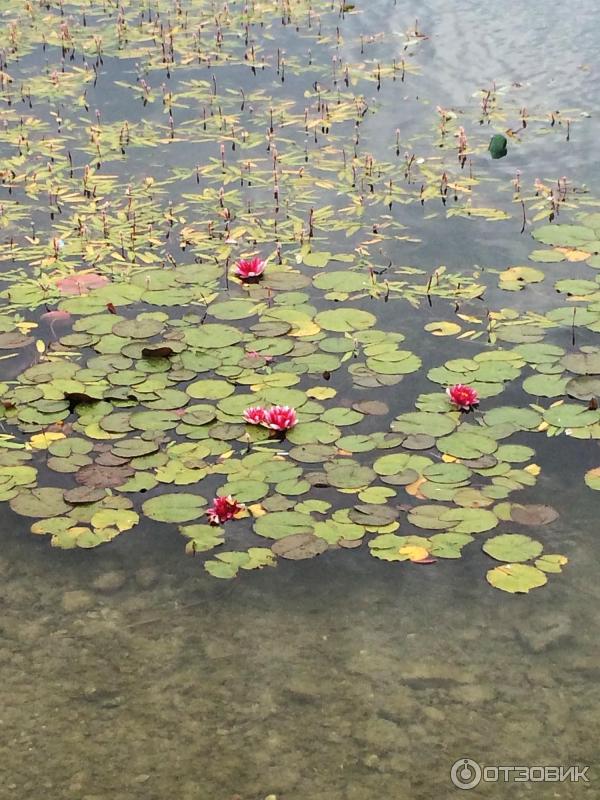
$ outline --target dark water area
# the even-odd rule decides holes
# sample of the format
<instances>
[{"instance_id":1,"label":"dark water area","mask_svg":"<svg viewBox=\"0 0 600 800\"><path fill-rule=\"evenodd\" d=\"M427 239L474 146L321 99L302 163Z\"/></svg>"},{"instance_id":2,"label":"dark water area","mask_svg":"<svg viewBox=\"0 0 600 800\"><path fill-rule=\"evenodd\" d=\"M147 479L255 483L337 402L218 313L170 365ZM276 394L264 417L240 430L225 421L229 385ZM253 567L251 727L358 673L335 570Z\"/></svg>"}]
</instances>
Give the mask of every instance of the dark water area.
<instances>
[{"instance_id":1,"label":"dark water area","mask_svg":"<svg viewBox=\"0 0 600 800\"><path fill-rule=\"evenodd\" d=\"M588 782L481 782L466 797L572 799L600 797L600 665L597 500L582 476L600 463L598 441L522 430L510 442L533 447L541 475L511 500L554 506L561 516L539 529L504 523L500 532L523 532L543 541L546 552L567 554L570 563L541 589L514 595L492 589L484 579L491 561L475 543L458 559L439 558L435 564L387 563L371 556L366 546L348 550L337 547L310 561L278 561L276 569L248 570L231 581L215 579L202 569L202 556L186 556L178 528L143 518L140 525L99 548L61 550L29 532L30 522L3 502L0 565L0 800L377 800L430 800L458 795L449 773L456 760L470 758L482 765L589 765ZM54 116L59 113L77 176L96 158L87 138L97 110L104 126L136 128L125 156L110 146L98 175L115 178L105 207L119 210L127 186L155 180L154 208L187 218L159 251L189 265L205 246L180 248L179 229L219 214L218 180L195 169L220 158L220 133L203 127L206 92L174 103L175 141L170 140L163 92L181 93L216 74L226 113L234 114L232 97L255 143L248 151L226 149L232 164L255 158L258 179L229 202L240 212L251 202L258 216L273 204L264 109L290 104L290 123L276 130L284 169L295 172L314 157L322 184L281 193L286 213L305 221L311 208L333 207L335 220L353 220L350 197L363 205L360 231L316 229L312 249L357 254L361 265L422 286L440 265L486 288L474 299L436 295L416 300L362 296L352 306L375 313L380 329L406 337L401 346L418 354L424 366L392 387L361 388L342 370L330 378L341 405L377 397L391 409L383 424L413 408L418 395L439 389L426 372L450 359L471 358L487 349L486 314L506 308L541 315L561 304L553 283L566 277L594 280L597 271L584 262L530 263L533 229L548 220L548 205L535 191L535 179L551 187L566 175L570 191L559 212L561 223L597 209L600 166L594 154L600 131L597 115L597 10L593 2L536 4L373 0L343 12L324 3L293 25L280 25L280 14L309 3L250 2L271 22L256 34L271 66L253 74L239 54L244 28L233 23L223 46L238 54L233 64L179 63L170 73L145 56L148 40L121 59L108 34L96 85L86 83L86 110L80 89L49 99L41 91L31 111L58 140ZM353 114L341 121L332 141L306 134L301 120L304 101L314 114L313 80L331 89L332 57L372 76L352 92L369 106L357 128ZM453 167L457 184L470 173L479 181L472 205L507 212L506 220L446 214L469 203L468 192L419 203L421 187L437 186L437 172L455 141L454 129L440 143L438 106L460 112L474 150L470 165ZM41 242L70 233L77 209L50 218L43 196L5 183L0 189L6 208L17 199L27 218L2 220L2 244L14 235L22 244L32 222ZM381 179L371 203L368 181L360 193L339 188L342 153L397 166L397 195L389 209ZM6 67L15 87L61 65L61 47L38 43ZM64 4L65 18L111 32L119 8L94 2ZM433 337L422 330L428 322L457 320L456 312L477 318L478 338ZM513 293L499 288L497 272L518 264L541 268L546 279ZM594 330L564 326L549 330L543 341L571 351L598 343ZM164 14L202 13L208 40L223 3L160 3ZM489 401L492 406L555 402L527 395L518 379ZM0 154L13 157L15 120L29 109L20 102L6 111ZM25 349L0 364L0 379L11 382L36 356ZM507 158L492 161L486 149L490 134L515 129ZM261 543L243 520L226 539L233 550ZM27 14L0 0L7 40L14 19L26 40ZM495 87L499 112L479 124L482 90ZM330 488L311 487L309 496L342 507L348 501ZM407 57L407 74L375 80L377 65L399 64ZM301 288L318 310L331 306L312 285ZM289 64L283 83L272 64L278 46ZM29 267L27 254L9 263L3 249L3 272ZM311 278L316 270L304 265L282 235L291 262ZM264 225L259 246L274 252L277 236ZM49 39L60 23L59 5L49 4ZM140 102L139 76L151 85L154 102ZM16 311L36 323L47 306ZM382 429L382 417L367 418L361 433ZM209 497L223 475L210 476L200 490ZM512 184L518 172L527 226ZM416 160L413 183L404 176L407 156ZM52 474L53 486L70 486L71 475ZM123 3L133 32L136 4ZM529 126L520 132L522 108L528 109ZM395 504L410 500L399 485ZM185 314L186 306L170 309L172 319ZM243 15L243 4L231 2L231 13ZM248 330L246 318L229 324ZM405 267L423 270L413 280ZM401 533L417 532L401 520Z\"/></svg>"}]
</instances>

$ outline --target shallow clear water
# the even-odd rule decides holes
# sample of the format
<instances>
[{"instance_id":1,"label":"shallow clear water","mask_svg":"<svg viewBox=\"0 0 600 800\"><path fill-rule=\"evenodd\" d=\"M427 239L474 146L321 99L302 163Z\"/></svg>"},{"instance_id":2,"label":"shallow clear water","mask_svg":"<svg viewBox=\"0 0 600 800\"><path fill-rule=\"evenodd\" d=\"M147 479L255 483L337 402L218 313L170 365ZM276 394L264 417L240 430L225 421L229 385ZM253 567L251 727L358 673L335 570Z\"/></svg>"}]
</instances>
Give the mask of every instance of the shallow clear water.
<instances>
[{"instance_id":1,"label":"shallow clear water","mask_svg":"<svg viewBox=\"0 0 600 800\"><path fill-rule=\"evenodd\" d=\"M578 515L567 524L555 525L555 538L574 555L569 578L535 597L497 597L481 579L481 567L471 559L431 571L368 563L367 556L330 554L306 565L284 565L273 574L258 573L236 583L212 581L191 561L183 561L172 542L142 537L126 551L59 557L9 533L2 562L2 734L6 797L99 798L261 798L272 792L282 798L373 798L384 792L401 799L450 796L449 768L458 757L470 757L486 764L597 764L598 716L597 582L594 578L594 545L590 516ZM536 798L596 796L592 784L535 785ZM89 584L108 570L117 570L127 582L114 593L93 592ZM526 785L488 785L485 797L530 797Z\"/></svg>"},{"instance_id":2,"label":"shallow clear water","mask_svg":"<svg viewBox=\"0 0 600 800\"><path fill-rule=\"evenodd\" d=\"M538 485L518 495L522 502L551 502L562 516L543 531L550 550L569 553L570 567L537 594L512 596L491 590L483 579L488 560L476 550L464 559L425 567L380 563L362 551L330 552L311 562L280 563L276 570L254 571L230 582L211 579L194 558L185 558L176 529L144 527L99 550L61 553L29 534L26 521L4 510L0 564L0 761L3 775L0 797L57 800L260 800L272 794L279 800L424 800L451 796L450 767L461 756L485 764L591 765L590 783L482 784L471 795L498 798L574 798L599 796L600 666L595 495L584 488L581 475L598 463L598 443L536 437L534 446L543 469ZM428 156L436 123L435 106L474 105L472 94L489 83L522 83L523 105L548 109L575 108L592 112L598 75L593 3L545 3L543 13L532 4L406 3L373 0L365 13L344 19L344 58L360 61L360 34L403 33L417 20L429 39L418 46L419 75L373 90L367 101L382 108L361 127L362 147L379 157L391 159L397 127ZM494 224L435 215L417 204L393 210L416 243L384 241L377 263L497 267L526 262L533 243L518 217ZM593 154L600 128L577 111L570 140L555 132L511 150L509 159L475 166L486 174L489 205L510 207L509 180L521 169L523 184L567 175L574 184L598 191L600 169ZM390 330L401 330L430 366L464 352L456 340L422 341L423 323L440 317L443 301L434 299L432 308L389 305L379 316ZM219 158L214 143L197 146L188 142L159 148L150 157L142 148L108 171L134 176L180 166L190 169L205 157ZM101 109L103 119L161 119L161 103L143 109L102 79L89 93L90 109ZM386 394L393 415L408 409L429 383L423 375L412 375ZM282 88L231 68L219 80L294 96L304 88L292 75ZM512 307L544 310L553 298L551 283L503 301ZM133 83L136 65L106 59L101 74ZM294 31L281 31L282 46L304 58L306 49ZM365 58L389 56L390 42L367 44ZM22 63L43 67L45 56L38 50ZM590 277L585 265L572 264L569 275ZM501 292L491 289L485 302L501 307ZM321 191L321 202L340 203L334 191ZM570 333L562 331L555 342L567 347ZM38 225L48 236L53 228L41 216ZM341 233L331 249L349 247ZM483 345L468 344L469 355Z\"/></svg>"}]
</instances>

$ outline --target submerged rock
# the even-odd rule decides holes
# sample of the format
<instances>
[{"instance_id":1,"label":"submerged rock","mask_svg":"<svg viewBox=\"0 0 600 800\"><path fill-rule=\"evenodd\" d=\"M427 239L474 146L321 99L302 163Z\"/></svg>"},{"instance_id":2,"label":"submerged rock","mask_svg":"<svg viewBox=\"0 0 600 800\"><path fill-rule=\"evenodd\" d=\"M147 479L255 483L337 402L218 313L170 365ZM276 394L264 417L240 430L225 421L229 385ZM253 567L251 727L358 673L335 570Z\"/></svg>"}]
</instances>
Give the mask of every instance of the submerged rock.
<instances>
[{"instance_id":1,"label":"submerged rock","mask_svg":"<svg viewBox=\"0 0 600 800\"><path fill-rule=\"evenodd\" d=\"M320 701L324 692L322 681L316 680L312 674L300 674L291 676L286 686L286 690L293 698L302 702Z\"/></svg>"},{"instance_id":2,"label":"submerged rock","mask_svg":"<svg viewBox=\"0 0 600 800\"><path fill-rule=\"evenodd\" d=\"M109 593L119 590L125 583L127 579L127 576L125 572L118 570L114 570L101 574L93 581L92 586L95 591Z\"/></svg>"},{"instance_id":3,"label":"submerged rock","mask_svg":"<svg viewBox=\"0 0 600 800\"><path fill-rule=\"evenodd\" d=\"M358 800L386 798L402 800L404 798L410 798L415 796L408 779L402 777L397 774L388 775L379 772L369 775L357 776L346 789L345 800Z\"/></svg>"},{"instance_id":4,"label":"submerged rock","mask_svg":"<svg viewBox=\"0 0 600 800\"><path fill-rule=\"evenodd\" d=\"M526 648L535 653L543 652L553 647L563 645L574 636L571 619L566 614L547 614L535 619L529 618L525 623L521 623L516 626L517 635Z\"/></svg>"},{"instance_id":5,"label":"submerged rock","mask_svg":"<svg viewBox=\"0 0 600 800\"><path fill-rule=\"evenodd\" d=\"M379 717L375 717L368 720L364 725L360 725L355 731L355 735L356 739L369 745L374 750L376 754L392 750L396 751L408 747L409 741L406 732L393 721Z\"/></svg>"},{"instance_id":6,"label":"submerged rock","mask_svg":"<svg viewBox=\"0 0 600 800\"><path fill-rule=\"evenodd\" d=\"M80 590L65 591L62 598L62 607L65 612L70 613L85 611L93 607L95 603L93 596L88 592Z\"/></svg>"},{"instance_id":7,"label":"submerged rock","mask_svg":"<svg viewBox=\"0 0 600 800\"><path fill-rule=\"evenodd\" d=\"M47 634L45 627L42 622L34 621L22 621L15 632L19 641L25 644L32 644Z\"/></svg>"},{"instance_id":8,"label":"submerged rock","mask_svg":"<svg viewBox=\"0 0 600 800\"><path fill-rule=\"evenodd\" d=\"M442 687L454 684L467 684L475 682L475 674L467 667L463 668L451 663L439 662L424 662L406 666L401 670L401 682L413 688L431 688Z\"/></svg>"},{"instance_id":9,"label":"submerged rock","mask_svg":"<svg viewBox=\"0 0 600 800\"><path fill-rule=\"evenodd\" d=\"M479 705L484 703L493 701L496 696L496 692L492 687L479 684L474 684L470 685L463 685L450 689L450 697L457 702L475 705Z\"/></svg>"},{"instance_id":10,"label":"submerged rock","mask_svg":"<svg viewBox=\"0 0 600 800\"><path fill-rule=\"evenodd\" d=\"M154 568L148 567L146 568L142 568L136 571L135 578L137 585L144 589L150 588L157 583L159 576L159 572Z\"/></svg>"}]
</instances>

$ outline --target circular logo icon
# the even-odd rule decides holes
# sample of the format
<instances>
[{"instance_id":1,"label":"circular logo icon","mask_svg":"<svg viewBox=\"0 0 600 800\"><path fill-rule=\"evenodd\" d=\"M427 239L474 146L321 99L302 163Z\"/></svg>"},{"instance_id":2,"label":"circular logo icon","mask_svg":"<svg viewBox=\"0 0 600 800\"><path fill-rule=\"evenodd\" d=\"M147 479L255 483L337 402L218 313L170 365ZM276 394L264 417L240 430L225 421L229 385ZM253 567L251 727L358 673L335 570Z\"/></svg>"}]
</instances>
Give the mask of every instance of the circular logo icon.
<instances>
[{"instance_id":1,"label":"circular logo icon","mask_svg":"<svg viewBox=\"0 0 600 800\"><path fill-rule=\"evenodd\" d=\"M474 788L480 783L482 776L482 770L479 764L474 760L467 758L461 758L452 765L451 772L451 779L453 784L458 788L464 790L468 790Z\"/></svg>"}]
</instances>

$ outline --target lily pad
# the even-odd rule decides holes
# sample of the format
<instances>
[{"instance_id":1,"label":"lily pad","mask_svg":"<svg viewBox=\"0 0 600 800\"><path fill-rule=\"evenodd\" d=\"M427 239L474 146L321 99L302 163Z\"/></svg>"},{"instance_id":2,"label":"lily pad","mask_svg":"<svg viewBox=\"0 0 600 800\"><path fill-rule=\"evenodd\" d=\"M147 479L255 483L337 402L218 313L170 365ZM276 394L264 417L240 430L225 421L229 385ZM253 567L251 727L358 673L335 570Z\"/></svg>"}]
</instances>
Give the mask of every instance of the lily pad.
<instances>
[{"instance_id":1,"label":"lily pad","mask_svg":"<svg viewBox=\"0 0 600 800\"><path fill-rule=\"evenodd\" d=\"M295 560L301 560L314 557L323 553L328 549L328 543L323 538L307 533L296 533L280 539L273 544L271 549L276 555L286 559Z\"/></svg>"},{"instance_id":2,"label":"lily pad","mask_svg":"<svg viewBox=\"0 0 600 800\"><path fill-rule=\"evenodd\" d=\"M294 511L281 511L267 514L256 519L254 523L254 530L256 534L269 538L276 539L280 539L298 534L312 534L314 527L313 521L309 515Z\"/></svg>"},{"instance_id":3,"label":"lily pad","mask_svg":"<svg viewBox=\"0 0 600 800\"><path fill-rule=\"evenodd\" d=\"M63 490L56 488L45 488L26 489L21 490L18 494L9 501L13 511L23 516L44 518L58 516L69 511L70 507L64 500L63 495Z\"/></svg>"},{"instance_id":4,"label":"lily pad","mask_svg":"<svg viewBox=\"0 0 600 800\"><path fill-rule=\"evenodd\" d=\"M547 577L541 570L533 566L518 563L514 564L504 564L489 570L486 575L487 581L494 587L509 593L527 593L532 589L541 587L547 583Z\"/></svg>"},{"instance_id":5,"label":"lily pad","mask_svg":"<svg viewBox=\"0 0 600 800\"><path fill-rule=\"evenodd\" d=\"M206 501L202 496L183 492L182 493L162 494L156 496L145 501L142 506L143 513L149 518L160 522L179 523L190 521L202 516Z\"/></svg>"},{"instance_id":6,"label":"lily pad","mask_svg":"<svg viewBox=\"0 0 600 800\"><path fill-rule=\"evenodd\" d=\"M340 332L350 332L368 329L376 324L376 318L373 314L359 309L347 308L340 308L321 312L315 316L315 321L319 326L325 330Z\"/></svg>"},{"instance_id":7,"label":"lily pad","mask_svg":"<svg viewBox=\"0 0 600 800\"><path fill-rule=\"evenodd\" d=\"M543 545L529 537L519 534L502 534L489 539L483 544L482 549L495 560L509 562L521 562L537 558L541 553L543 549Z\"/></svg>"}]
</instances>

